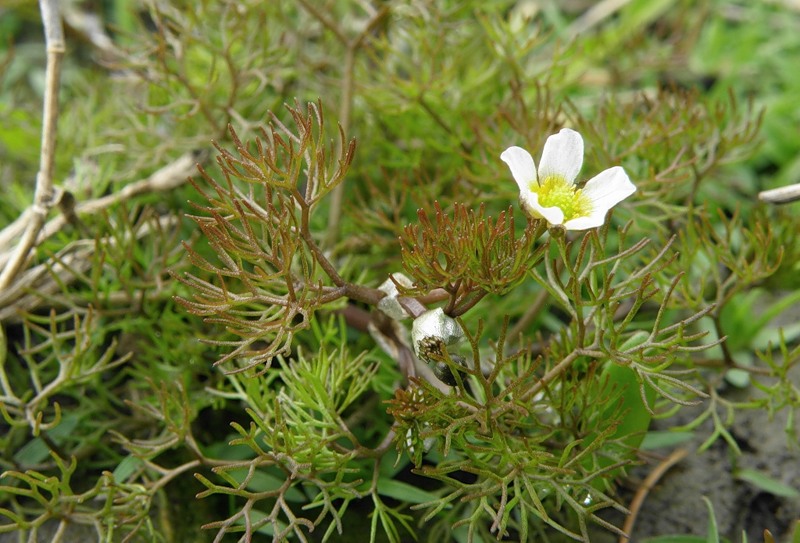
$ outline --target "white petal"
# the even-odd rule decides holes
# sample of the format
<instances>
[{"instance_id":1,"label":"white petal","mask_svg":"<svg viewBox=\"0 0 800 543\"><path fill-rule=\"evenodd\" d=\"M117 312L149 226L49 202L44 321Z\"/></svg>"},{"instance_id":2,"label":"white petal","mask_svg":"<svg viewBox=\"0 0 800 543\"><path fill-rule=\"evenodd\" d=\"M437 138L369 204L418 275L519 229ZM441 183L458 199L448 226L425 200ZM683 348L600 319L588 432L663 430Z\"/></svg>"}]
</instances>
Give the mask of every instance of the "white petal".
<instances>
[{"instance_id":1,"label":"white petal","mask_svg":"<svg viewBox=\"0 0 800 543\"><path fill-rule=\"evenodd\" d=\"M534 218L544 218L550 225L559 225L563 223L564 217L563 211L557 207L544 207L539 204L537 194L530 191L520 192L520 199L523 206Z\"/></svg>"},{"instance_id":2,"label":"white petal","mask_svg":"<svg viewBox=\"0 0 800 543\"><path fill-rule=\"evenodd\" d=\"M537 178L535 164L533 159L529 152L517 146L512 146L505 150L500 157L509 167L513 176L519 187L521 192L529 192L531 183L537 182Z\"/></svg>"},{"instance_id":3,"label":"white petal","mask_svg":"<svg viewBox=\"0 0 800 543\"><path fill-rule=\"evenodd\" d=\"M589 217L581 217L564 222L564 228L567 230L585 230L598 227L604 225L606 214L608 210L604 212L593 212Z\"/></svg>"},{"instance_id":4,"label":"white petal","mask_svg":"<svg viewBox=\"0 0 800 543\"><path fill-rule=\"evenodd\" d=\"M582 190L584 195L592 202L593 209L590 216L577 218L569 221L563 226L570 230L583 230L600 226L604 223L607 212L618 203L630 196L637 190L622 167L616 166L602 172L587 182Z\"/></svg>"},{"instance_id":5,"label":"white petal","mask_svg":"<svg viewBox=\"0 0 800 543\"><path fill-rule=\"evenodd\" d=\"M570 184L574 182L582 166L584 147L583 140L579 133L573 130L566 128L561 130L558 134L552 135L546 140L538 172L541 180L550 175L556 175L563 176Z\"/></svg>"},{"instance_id":6,"label":"white petal","mask_svg":"<svg viewBox=\"0 0 800 543\"><path fill-rule=\"evenodd\" d=\"M623 168L619 166L615 166L602 172L587 182L583 189L583 194L591 200L594 207L605 208L606 211L610 209L615 205L630 196L636 191L636 187L630 180Z\"/></svg>"}]
</instances>

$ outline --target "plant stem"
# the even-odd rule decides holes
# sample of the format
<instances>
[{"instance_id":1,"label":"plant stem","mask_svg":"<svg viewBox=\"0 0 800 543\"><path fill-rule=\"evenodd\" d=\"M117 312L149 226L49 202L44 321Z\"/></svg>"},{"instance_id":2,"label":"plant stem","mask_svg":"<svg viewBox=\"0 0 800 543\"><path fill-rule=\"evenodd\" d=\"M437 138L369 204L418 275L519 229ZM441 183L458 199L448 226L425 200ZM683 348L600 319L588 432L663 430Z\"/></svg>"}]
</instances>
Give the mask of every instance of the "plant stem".
<instances>
[{"instance_id":1,"label":"plant stem","mask_svg":"<svg viewBox=\"0 0 800 543\"><path fill-rule=\"evenodd\" d=\"M572 352L563 359L556 365L549 370L524 396L523 400L527 401L534 396L552 382L557 377L565 371L583 352L577 350Z\"/></svg>"},{"instance_id":2,"label":"plant stem","mask_svg":"<svg viewBox=\"0 0 800 543\"><path fill-rule=\"evenodd\" d=\"M384 5L372 15L360 33L351 40L340 27L309 0L298 0L301 5L327 28L345 48L345 54L342 78L342 89L339 113L339 123L344 133L348 133L354 94L354 80L355 58L365 39L377 24L388 14L389 4ZM327 233L324 246L329 247L335 242L339 235L339 227L343 202L343 184L338 184L331 193ZM341 145L346 145L344 140Z\"/></svg>"},{"instance_id":3,"label":"plant stem","mask_svg":"<svg viewBox=\"0 0 800 543\"><path fill-rule=\"evenodd\" d=\"M688 455L688 451L682 448L672 452L668 457L651 472L639 488L634 497L629 508L630 512L625 521L622 530L626 535L620 536L619 543L628 543L638 514L649 492L669 469Z\"/></svg>"},{"instance_id":4,"label":"plant stem","mask_svg":"<svg viewBox=\"0 0 800 543\"><path fill-rule=\"evenodd\" d=\"M36 179L34 202L27 227L17 247L0 275L0 291L6 289L20 272L26 262L49 212L54 203L53 175L59 110L58 103L58 93L60 85L61 61L65 51L63 27L57 0L39 0L45 34L47 56L46 81L43 110L43 122L40 158L40 167Z\"/></svg>"}]
</instances>

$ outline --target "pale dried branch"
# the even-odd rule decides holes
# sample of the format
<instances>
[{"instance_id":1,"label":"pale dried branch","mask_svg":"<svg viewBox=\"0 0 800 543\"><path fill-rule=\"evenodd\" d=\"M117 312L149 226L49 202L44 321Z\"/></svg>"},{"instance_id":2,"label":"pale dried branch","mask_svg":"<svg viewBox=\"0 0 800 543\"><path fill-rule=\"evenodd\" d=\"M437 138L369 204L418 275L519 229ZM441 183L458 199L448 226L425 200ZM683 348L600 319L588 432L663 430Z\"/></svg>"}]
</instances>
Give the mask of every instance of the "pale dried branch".
<instances>
[{"instance_id":1,"label":"pale dried branch","mask_svg":"<svg viewBox=\"0 0 800 543\"><path fill-rule=\"evenodd\" d=\"M186 153L144 179L131 183L118 192L76 204L72 209L72 213L77 216L96 213L141 194L170 190L182 185L195 170L198 163L204 161L205 152ZM11 250L4 250L4 245L10 244L12 239L24 229L25 225L21 218L33 216L33 208L28 208L19 218L0 233L0 266L6 265L12 255ZM60 215L49 221L42 227L37 240L37 245L54 235L70 222L70 215ZM58 196L60 201L66 193L62 193Z\"/></svg>"},{"instance_id":2,"label":"pale dried branch","mask_svg":"<svg viewBox=\"0 0 800 543\"><path fill-rule=\"evenodd\" d=\"M47 58L45 90L43 110L43 124L39 171L37 175L33 206L27 226L19 243L0 273L0 292L9 286L24 267L49 212L53 204L53 177L58 117L59 115L58 98L60 83L61 61L65 51L64 35L58 0L39 0L45 34Z\"/></svg>"},{"instance_id":3,"label":"pale dried branch","mask_svg":"<svg viewBox=\"0 0 800 543\"><path fill-rule=\"evenodd\" d=\"M98 243L92 238L73 242L45 262L29 269L22 273L11 287L0 292L0 323L18 318L21 313L32 311L41 305L43 301L60 291L64 284L70 282L90 269L92 265L92 256ZM159 230L168 231L177 226L177 218L173 216L164 216L158 219ZM148 224L137 231L137 239L141 239L152 232L153 228ZM106 246L117 242L110 237L100 240L101 245Z\"/></svg>"},{"instance_id":4,"label":"pale dried branch","mask_svg":"<svg viewBox=\"0 0 800 543\"><path fill-rule=\"evenodd\" d=\"M760 192L758 198L763 202L774 204L781 204L788 203L800 200L800 183L790 185Z\"/></svg>"},{"instance_id":5,"label":"pale dried branch","mask_svg":"<svg viewBox=\"0 0 800 543\"><path fill-rule=\"evenodd\" d=\"M603 0L596 3L579 17L566 29L565 33L571 40L598 26L602 22L612 17L628 4L631 0Z\"/></svg>"},{"instance_id":6,"label":"pale dried branch","mask_svg":"<svg viewBox=\"0 0 800 543\"><path fill-rule=\"evenodd\" d=\"M629 543L635 522L639 512L648 494L657 483L668 470L687 456L688 452L685 448L674 451L651 472L639 488L636 493L630 505L630 511L621 530L627 535L621 535L619 539L619 543Z\"/></svg>"}]
</instances>

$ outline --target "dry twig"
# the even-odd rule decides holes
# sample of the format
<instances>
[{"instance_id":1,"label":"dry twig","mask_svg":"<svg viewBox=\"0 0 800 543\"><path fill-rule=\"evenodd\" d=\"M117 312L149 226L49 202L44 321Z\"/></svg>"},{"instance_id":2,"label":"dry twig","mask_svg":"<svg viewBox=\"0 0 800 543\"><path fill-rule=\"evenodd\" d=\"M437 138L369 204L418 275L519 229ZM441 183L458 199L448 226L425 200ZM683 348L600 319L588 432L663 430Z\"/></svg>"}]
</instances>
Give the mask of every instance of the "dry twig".
<instances>
[{"instance_id":1,"label":"dry twig","mask_svg":"<svg viewBox=\"0 0 800 543\"><path fill-rule=\"evenodd\" d=\"M781 204L788 203L800 200L800 183L790 185L760 192L758 196L760 201L775 204Z\"/></svg>"},{"instance_id":2,"label":"dry twig","mask_svg":"<svg viewBox=\"0 0 800 543\"><path fill-rule=\"evenodd\" d=\"M91 263L91 257L96 247L94 239L75 241L45 262L25 271L20 270L15 281L0 292L0 322L14 318L21 311L31 311L40 304L44 296L55 294L60 288L59 281L64 281L64 277L72 275L69 271L85 271ZM72 215L62 214L48 221L40 231L37 245L58 232L70 222L70 216L91 214L101 212L116 204L144 193L170 190L184 183L195 169L198 161L202 162L206 153L186 153L171 163L158 170L148 177L126 186L121 191L74 205ZM175 216L164 216L159 221L164 229L174 227ZM9 231L17 228L19 220L0 233L1 239L12 239ZM14 254L10 251L0 252L0 266L4 265ZM21 217L31 217L33 213L29 208ZM144 229L139 232L139 236L146 235L150 229ZM102 243L113 243L109 238Z\"/></svg>"},{"instance_id":3,"label":"dry twig","mask_svg":"<svg viewBox=\"0 0 800 543\"><path fill-rule=\"evenodd\" d=\"M18 318L22 312L31 312L46 301L57 306L61 303L53 298L65 285L72 282L91 268L93 255L98 243L102 246L110 246L118 242L110 236L99 240L86 239L73 242L43 263L22 272L15 283L0 293L0 323ZM159 225L158 230L165 231L176 228L178 220L174 215L165 215L157 219ZM153 227L146 225L136 232L137 239L141 239L153 232ZM129 301L127 293L120 292L111 294L112 302L115 297L122 303ZM64 300L63 305L68 306L69 302Z\"/></svg>"},{"instance_id":4,"label":"dry twig","mask_svg":"<svg viewBox=\"0 0 800 543\"><path fill-rule=\"evenodd\" d=\"M627 535L620 536L619 543L627 543L630 541L629 536L632 532L638 513L642 506L649 492L670 468L687 456L688 452L686 449L678 449L674 451L653 470L638 489L630 505L630 511L621 530Z\"/></svg>"},{"instance_id":5,"label":"dry twig","mask_svg":"<svg viewBox=\"0 0 800 543\"><path fill-rule=\"evenodd\" d=\"M40 5L45 33L47 57L45 92L44 98L42 140L40 156L40 168L36 178L34 201L23 236L0 274L0 292L9 286L24 267L49 212L54 203L53 175L56 144L57 124L59 114L58 99L62 58L65 52L65 45L62 21L57 0L40 0Z\"/></svg>"},{"instance_id":6,"label":"dry twig","mask_svg":"<svg viewBox=\"0 0 800 543\"><path fill-rule=\"evenodd\" d=\"M148 177L130 184L119 191L108 195L76 204L72 209L75 216L97 213L123 201L127 201L135 196L146 193L171 190L183 184L191 174L195 172L196 165L204 161L205 151L185 154L155 172ZM0 233L0 267L4 266L12 256L12 251L3 251L3 245L9 242L19 230L22 222L19 218ZM69 216L61 215L49 221L40 229L37 245L58 232L71 220ZM31 217L35 212L30 208L23 213L20 217Z\"/></svg>"}]
</instances>

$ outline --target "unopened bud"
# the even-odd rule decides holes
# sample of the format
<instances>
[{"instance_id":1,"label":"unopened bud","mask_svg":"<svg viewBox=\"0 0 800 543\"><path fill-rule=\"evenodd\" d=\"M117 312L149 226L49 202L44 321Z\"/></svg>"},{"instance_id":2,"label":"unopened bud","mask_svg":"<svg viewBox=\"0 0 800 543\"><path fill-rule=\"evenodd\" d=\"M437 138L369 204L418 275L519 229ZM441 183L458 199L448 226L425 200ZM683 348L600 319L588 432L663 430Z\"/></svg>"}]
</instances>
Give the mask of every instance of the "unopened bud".
<instances>
[{"instance_id":1,"label":"unopened bud","mask_svg":"<svg viewBox=\"0 0 800 543\"><path fill-rule=\"evenodd\" d=\"M416 355L421 359L427 362L433 362L440 361L445 357L445 353L448 348L456 345L465 339L464 333L459 323L454 319L446 315L440 307L426 312L415 319L412 326L412 344Z\"/></svg>"}]
</instances>

